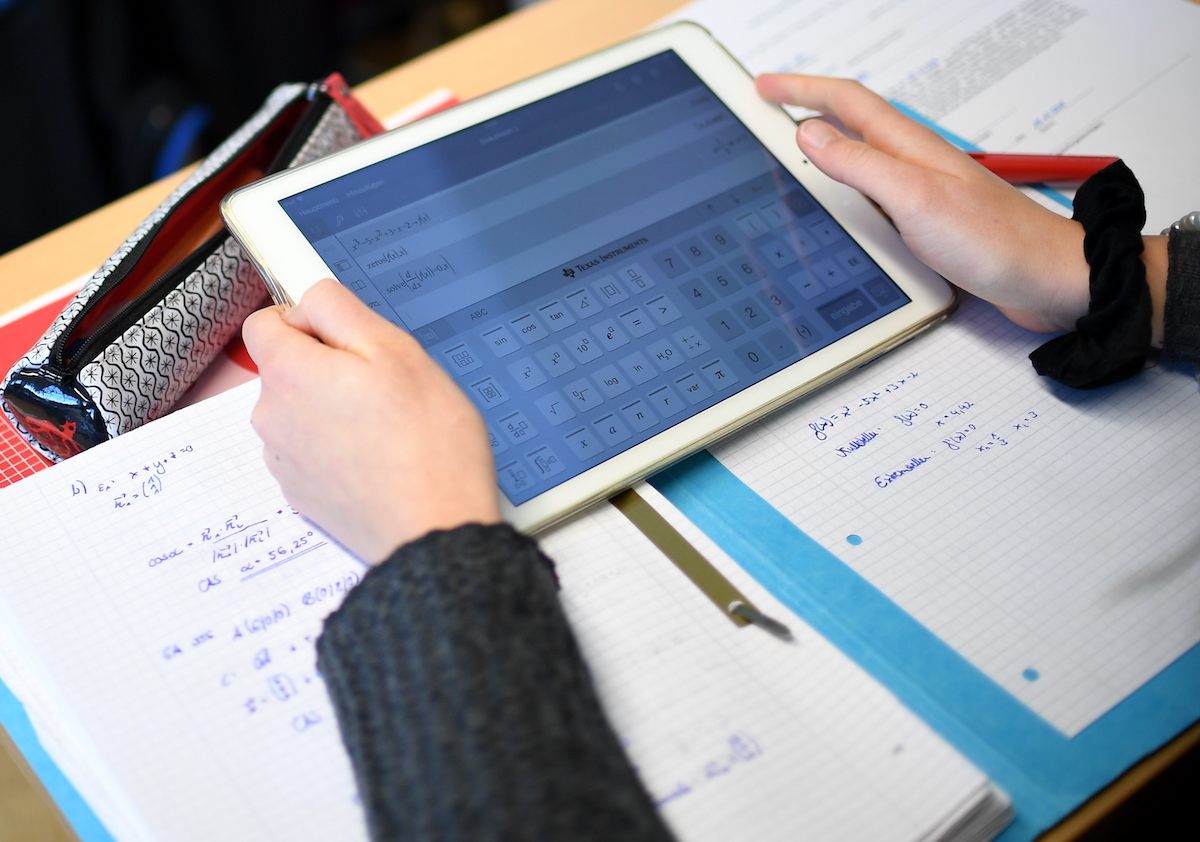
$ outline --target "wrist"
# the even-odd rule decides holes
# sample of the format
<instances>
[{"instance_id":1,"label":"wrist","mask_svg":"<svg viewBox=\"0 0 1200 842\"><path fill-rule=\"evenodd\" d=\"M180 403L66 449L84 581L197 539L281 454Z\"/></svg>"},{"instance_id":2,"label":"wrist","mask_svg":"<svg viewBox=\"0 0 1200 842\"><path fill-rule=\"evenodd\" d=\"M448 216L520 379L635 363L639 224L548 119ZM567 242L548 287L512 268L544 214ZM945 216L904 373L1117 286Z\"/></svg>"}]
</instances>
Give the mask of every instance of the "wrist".
<instances>
[{"instance_id":1,"label":"wrist","mask_svg":"<svg viewBox=\"0 0 1200 842\"><path fill-rule=\"evenodd\" d=\"M1150 294L1153 309L1151 319L1152 336L1151 343L1154 348L1162 348L1164 343L1164 320L1168 265L1167 236L1143 236L1144 248L1142 259L1146 269L1146 279Z\"/></svg>"},{"instance_id":2,"label":"wrist","mask_svg":"<svg viewBox=\"0 0 1200 842\"><path fill-rule=\"evenodd\" d=\"M376 537L370 550L363 558L374 566L389 557L396 548L417 541L434 532L448 531L467 525L491 526L503 522L497 497L492 488L464 488L461 493L450 499L439 500L426 495L423 501L414 506L410 500L404 510L392 513L392 517L375 532Z\"/></svg>"},{"instance_id":3,"label":"wrist","mask_svg":"<svg viewBox=\"0 0 1200 842\"><path fill-rule=\"evenodd\" d=\"M1090 300L1090 270L1083 251L1084 232L1081 224L1040 208L1045 215L1039 215L1036 225L1029 226L1014 240L1023 244L1020 254L1003 277L1004 284L1010 291L1008 295L990 295L984 290L983 296L994 303L1012 321L1026 329L1038 332L1057 332L1073 330L1079 318L1087 314Z\"/></svg>"},{"instance_id":4,"label":"wrist","mask_svg":"<svg viewBox=\"0 0 1200 842\"><path fill-rule=\"evenodd\" d=\"M1084 254L1084 229L1078 221L1056 216L1051 235L1044 240L1045 248L1038 258L1039 265L1032 267L1035 274L1031 280L1043 288L1045 296L1044 320L1048 331L1074 331L1078 319L1087 314L1090 300L1090 269Z\"/></svg>"}]
</instances>

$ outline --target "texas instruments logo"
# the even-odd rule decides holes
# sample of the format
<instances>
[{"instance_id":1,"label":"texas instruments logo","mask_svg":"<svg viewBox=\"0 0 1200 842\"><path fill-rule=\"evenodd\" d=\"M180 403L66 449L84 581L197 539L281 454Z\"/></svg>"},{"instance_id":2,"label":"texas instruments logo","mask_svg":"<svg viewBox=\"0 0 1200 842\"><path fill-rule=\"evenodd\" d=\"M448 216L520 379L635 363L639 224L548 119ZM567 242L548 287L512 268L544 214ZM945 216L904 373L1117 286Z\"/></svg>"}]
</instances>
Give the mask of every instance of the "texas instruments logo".
<instances>
[{"instance_id":1,"label":"texas instruments logo","mask_svg":"<svg viewBox=\"0 0 1200 842\"><path fill-rule=\"evenodd\" d=\"M574 269L569 267L563 269L563 276L574 279L576 274Z\"/></svg>"}]
</instances>

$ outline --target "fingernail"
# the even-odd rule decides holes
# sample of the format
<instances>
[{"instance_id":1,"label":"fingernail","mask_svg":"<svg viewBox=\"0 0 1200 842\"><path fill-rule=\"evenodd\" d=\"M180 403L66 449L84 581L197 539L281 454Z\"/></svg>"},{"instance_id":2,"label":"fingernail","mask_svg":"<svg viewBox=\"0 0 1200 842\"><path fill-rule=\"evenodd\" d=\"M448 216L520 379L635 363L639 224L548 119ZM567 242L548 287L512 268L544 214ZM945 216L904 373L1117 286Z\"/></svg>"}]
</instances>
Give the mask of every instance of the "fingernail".
<instances>
[{"instance_id":1,"label":"fingernail","mask_svg":"<svg viewBox=\"0 0 1200 842\"><path fill-rule=\"evenodd\" d=\"M819 119L807 119L800 125L800 135L806 146L818 149L823 148L838 137L836 131L827 123Z\"/></svg>"}]
</instances>

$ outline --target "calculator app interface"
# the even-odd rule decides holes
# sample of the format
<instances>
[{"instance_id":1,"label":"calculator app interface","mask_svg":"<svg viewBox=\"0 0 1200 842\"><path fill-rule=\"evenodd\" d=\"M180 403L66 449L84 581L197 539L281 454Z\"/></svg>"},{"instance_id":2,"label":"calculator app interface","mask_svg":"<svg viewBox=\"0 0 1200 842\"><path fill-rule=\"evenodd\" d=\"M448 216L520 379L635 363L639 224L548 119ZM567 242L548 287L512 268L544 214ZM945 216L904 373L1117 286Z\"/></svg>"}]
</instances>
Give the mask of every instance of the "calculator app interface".
<instances>
[{"instance_id":1,"label":"calculator app interface","mask_svg":"<svg viewBox=\"0 0 1200 842\"><path fill-rule=\"evenodd\" d=\"M501 489L516 506L724 399L907 303L909 299L677 56L669 51L281 201L281 205L337 276L372 308L416 337L468 394L486 419Z\"/></svg>"}]
</instances>

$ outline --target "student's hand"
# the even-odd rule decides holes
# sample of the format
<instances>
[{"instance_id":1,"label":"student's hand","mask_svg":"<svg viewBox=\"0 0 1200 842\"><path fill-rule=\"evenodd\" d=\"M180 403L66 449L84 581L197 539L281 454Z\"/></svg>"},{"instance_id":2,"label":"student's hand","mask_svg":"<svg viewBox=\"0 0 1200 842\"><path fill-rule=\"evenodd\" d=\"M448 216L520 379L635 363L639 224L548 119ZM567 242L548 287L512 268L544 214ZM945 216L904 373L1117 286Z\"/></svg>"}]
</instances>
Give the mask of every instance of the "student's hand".
<instances>
[{"instance_id":1,"label":"student's hand","mask_svg":"<svg viewBox=\"0 0 1200 842\"><path fill-rule=\"evenodd\" d=\"M414 339L370 310L342 285L326 279L307 291L297 306L285 312L273 307L255 313L244 323L244 339L262 377L262 395L252 415L253 426L264 442L264 459L291 504L361 558L372 563L383 560L397 547L436 529L446 529L467 523L497 523L500 517L493 462L483 420L464 393Z\"/></svg>"},{"instance_id":2,"label":"student's hand","mask_svg":"<svg viewBox=\"0 0 1200 842\"><path fill-rule=\"evenodd\" d=\"M864 139L857 142L819 118L802 122L796 136L800 147L810 161L826 174L853 187L874 200L887 212L916 256L953 283L997 305L1014 322L1029 329L1043 331L1073 329L1076 320L1087 312L1089 297L1088 267L1083 255L1083 227L1038 205L929 129L909 119L876 94L851 80L767 73L756 80L759 94L770 101L802 106L837 117L843 125Z\"/></svg>"}]
</instances>

